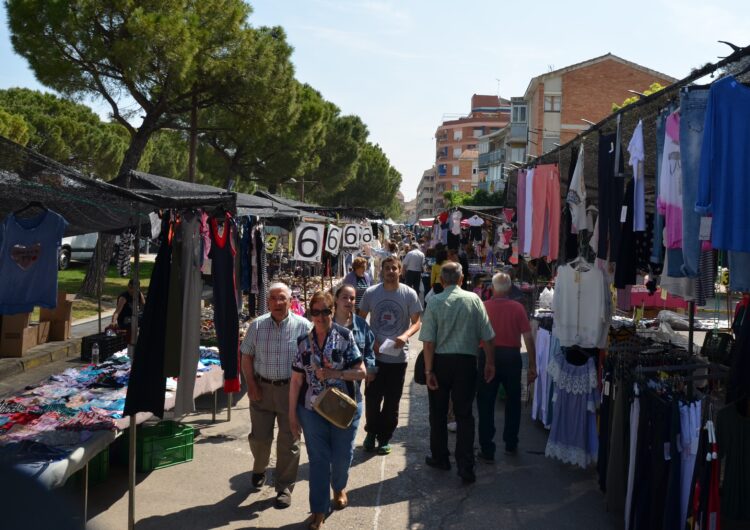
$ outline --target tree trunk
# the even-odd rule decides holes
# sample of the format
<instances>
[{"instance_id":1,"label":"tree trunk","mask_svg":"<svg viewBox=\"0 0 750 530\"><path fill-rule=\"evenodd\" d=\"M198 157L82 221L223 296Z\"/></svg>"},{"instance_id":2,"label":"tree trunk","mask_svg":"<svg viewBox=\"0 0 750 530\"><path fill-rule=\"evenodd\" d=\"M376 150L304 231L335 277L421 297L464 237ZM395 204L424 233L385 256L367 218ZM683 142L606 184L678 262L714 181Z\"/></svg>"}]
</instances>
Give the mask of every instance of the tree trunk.
<instances>
[{"instance_id":1,"label":"tree trunk","mask_svg":"<svg viewBox=\"0 0 750 530\"><path fill-rule=\"evenodd\" d=\"M103 288L107 273L108 266L113 253L115 236L104 233L99 233L99 237L80 290L80 294L91 297L98 297ZM118 176L128 176L130 171L137 168L150 137L154 130L153 123L156 118L147 116L143 123L131 140L130 144L124 156L122 163L118 172ZM138 238L135 244L139 244Z\"/></svg>"},{"instance_id":2,"label":"tree trunk","mask_svg":"<svg viewBox=\"0 0 750 530\"><path fill-rule=\"evenodd\" d=\"M196 182L197 141L198 139L197 126L197 97L193 94L192 103L190 127L189 152L188 182Z\"/></svg>"},{"instance_id":3,"label":"tree trunk","mask_svg":"<svg viewBox=\"0 0 750 530\"><path fill-rule=\"evenodd\" d=\"M275 183L269 183L268 186L268 192L275 195L276 194L277 194L278 185Z\"/></svg>"}]
</instances>

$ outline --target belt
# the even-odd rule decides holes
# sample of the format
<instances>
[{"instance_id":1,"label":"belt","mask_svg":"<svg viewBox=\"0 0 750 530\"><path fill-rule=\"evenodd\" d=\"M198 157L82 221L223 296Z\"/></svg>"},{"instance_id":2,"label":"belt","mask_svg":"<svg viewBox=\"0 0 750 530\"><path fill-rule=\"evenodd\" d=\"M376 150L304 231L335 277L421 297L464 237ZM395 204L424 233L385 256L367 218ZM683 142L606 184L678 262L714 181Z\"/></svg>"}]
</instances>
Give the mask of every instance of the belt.
<instances>
[{"instance_id":1,"label":"belt","mask_svg":"<svg viewBox=\"0 0 750 530\"><path fill-rule=\"evenodd\" d=\"M281 379L275 380L268 379L258 375L258 379L262 382L269 384L273 386L283 386L289 383L290 379L289 378L285 379Z\"/></svg>"}]
</instances>

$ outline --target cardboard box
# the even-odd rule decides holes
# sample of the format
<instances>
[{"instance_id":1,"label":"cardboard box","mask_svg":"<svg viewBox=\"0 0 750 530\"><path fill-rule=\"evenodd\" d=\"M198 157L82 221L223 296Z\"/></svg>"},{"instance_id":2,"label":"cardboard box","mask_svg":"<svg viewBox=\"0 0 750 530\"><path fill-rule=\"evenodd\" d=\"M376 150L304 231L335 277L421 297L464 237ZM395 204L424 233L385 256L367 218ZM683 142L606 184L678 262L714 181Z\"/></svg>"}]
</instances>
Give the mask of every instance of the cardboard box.
<instances>
[{"instance_id":1,"label":"cardboard box","mask_svg":"<svg viewBox=\"0 0 750 530\"><path fill-rule=\"evenodd\" d=\"M73 295L68 295L67 293L60 291L57 298L57 304L54 309L40 308L40 321L62 321L71 320L72 312L72 307L75 296Z\"/></svg>"},{"instance_id":2,"label":"cardboard box","mask_svg":"<svg viewBox=\"0 0 750 530\"><path fill-rule=\"evenodd\" d=\"M20 314L3 315L2 324L2 328L0 328L3 334L6 332L18 332L25 328L29 327L31 313L18 313Z\"/></svg>"},{"instance_id":3,"label":"cardboard box","mask_svg":"<svg viewBox=\"0 0 750 530\"><path fill-rule=\"evenodd\" d=\"M50 330L50 321L44 321L40 322L35 326L37 330L37 344L44 344L48 341Z\"/></svg>"},{"instance_id":4,"label":"cardboard box","mask_svg":"<svg viewBox=\"0 0 750 530\"><path fill-rule=\"evenodd\" d=\"M34 327L26 327L19 331L15 331L3 332L0 341L0 356L5 357L21 357L30 348L37 344L38 330Z\"/></svg>"},{"instance_id":5,"label":"cardboard box","mask_svg":"<svg viewBox=\"0 0 750 530\"><path fill-rule=\"evenodd\" d=\"M49 330L48 341L60 341L69 339L71 335L71 321L69 320L62 321L58 320L49 322L50 328Z\"/></svg>"}]
</instances>

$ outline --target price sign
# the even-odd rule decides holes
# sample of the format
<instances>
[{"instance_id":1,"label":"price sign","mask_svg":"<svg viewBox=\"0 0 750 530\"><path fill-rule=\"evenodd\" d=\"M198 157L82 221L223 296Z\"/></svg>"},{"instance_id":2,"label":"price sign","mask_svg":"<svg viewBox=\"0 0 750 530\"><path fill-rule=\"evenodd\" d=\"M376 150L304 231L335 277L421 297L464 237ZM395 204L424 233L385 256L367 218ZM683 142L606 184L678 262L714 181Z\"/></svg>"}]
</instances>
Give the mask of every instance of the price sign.
<instances>
[{"instance_id":1,"label":"price sign","mask_svg":"<svg viewBox=\"0 0 750 530\"><path fill-rule=\"evenodd\" d=\"M341 245L342 229L336 225L330 224L328 226L326 238L325 243L325 251L331 254L336 255L338 254Z\"/></svg>"},{"instance_id":2,"label":"price sign","mask_svg":"<svg viewBox=\"0 0 750 530\"><path fill-rule=\"evenodd\" d=\"M321 256L323 248L323 235L325 226L320 224L306 223L302 223L296 227L295 236L294 259L302 261L321 262Z\"/></svg>"},{"instance_id":3,"label":"price sign","mask_svg":"<svg viewBox=\"0 0 750 530\"><path fill-rule=\"evenodd\" d=\"M265 240L266 254L272 254L275 250L278 243L279 235L270 234L266 236Z\"/></svg>"},{"instance_id":4,"label":"price sign","mask_svg":"<svg viewBox=\"0 0 750 530\"><path fill-rule=\"evenodd\" d=\"M372 226L368 222L368 224L360 226L360 244L369 244L372 242L373 238Z\"/></svg>"},{"instance_id":5,"label":"price sign","mask_svg":"<svg viewBox=\"0 0 750 530\"><path fill-rule=\"evenodd\" d=\"M344 248L354 248L359 247L359 225L355 224L349 224L344 227L343 235L343 239L342 243Z\"/></svg>"}]
</instances>

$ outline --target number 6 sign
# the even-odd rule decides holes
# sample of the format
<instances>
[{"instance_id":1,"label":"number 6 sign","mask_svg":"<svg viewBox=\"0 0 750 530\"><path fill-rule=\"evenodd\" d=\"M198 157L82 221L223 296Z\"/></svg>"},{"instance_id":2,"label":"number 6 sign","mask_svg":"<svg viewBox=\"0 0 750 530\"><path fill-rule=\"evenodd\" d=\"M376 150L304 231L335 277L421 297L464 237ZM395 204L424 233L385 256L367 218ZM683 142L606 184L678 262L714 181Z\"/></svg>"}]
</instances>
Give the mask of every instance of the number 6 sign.
<instances>
[{"instance_id":1,"label":"number 6 sign","mask_svg":"<svg viewBox=\"0 0 750 530\"><path fill-rule=\"evenodd\" d=\"M373 237L372 228L369 223L360 227L360 240L361 244L368 244L372 243Z\"/></svg>"},{"instance_id":2,"label":"number 6 sign","mask_svg":"<svg viewBox=\"0 0 750 530\"><path fill-rule=\"evenodd\" d=\"M295 236L294 259L302 261L321 262L324 225L309 223L302 223L296 227Z\"/></svg>"},{"instance_id":3,"label":"number 6 sign","mask_svg":"<svg viewBox=\"0 0 750 530\"><path fill-rule=\"evenodd\" d=\"M331 254L336 255L339 253L339 249L341 245L341 241L342 229L335 225L329 223L325 244L325 251Z\"/></svg>"},{"instance_id":4,"label":"number 6 sign","mask_svg":"<svg viewBox=\"0 0 750 530\"><path fill-rule=\"evenodd\" d=\"M359 245L359 225L355 224L349 224L345 226L343 234L343 246L347 248L358 247Z\"/></svg>"}]
</instances>

